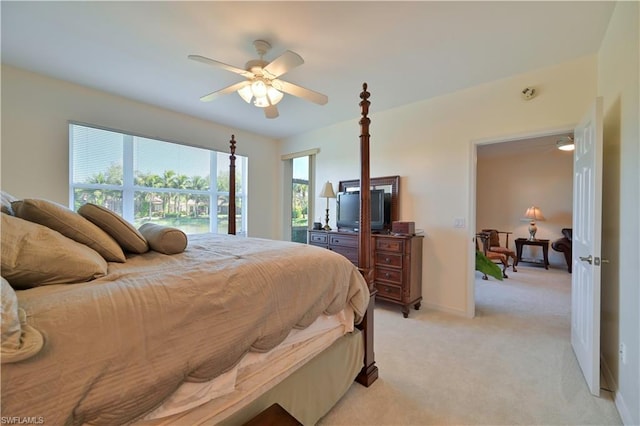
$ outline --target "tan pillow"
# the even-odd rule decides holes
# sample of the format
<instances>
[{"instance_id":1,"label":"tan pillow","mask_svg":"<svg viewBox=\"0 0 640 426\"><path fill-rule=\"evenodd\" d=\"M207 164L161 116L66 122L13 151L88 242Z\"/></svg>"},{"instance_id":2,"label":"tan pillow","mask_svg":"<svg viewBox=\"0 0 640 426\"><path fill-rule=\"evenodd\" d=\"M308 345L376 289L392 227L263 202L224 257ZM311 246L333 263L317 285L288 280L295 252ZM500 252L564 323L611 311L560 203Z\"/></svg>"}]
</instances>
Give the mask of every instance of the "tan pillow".
<instances>
[{"instance_id":1,"label":"tan pillow","mask_svg":"<svg viewBox=\"0 0 640 426\"><path fill-rule=\"evenodd\" d=\"M171 255L183 252L187 245L187 237L185 233L179 229L150 223L145 223L138 229L147 240L151 249L158 252Z\"/></svg>"},{"instance_id":2,"label":"tan pillow","mask_svg":"<svg viewBox=\"0 0 640 426\"><path fill-rule=\"evenodd\" d=\"M64 206L44 199L25 199L11 203L17 217L43 225L54 230L71 239L88 246L96 251L108 261L125 262L126 258L121 248L115 240L100 228L78 214Z\"/></svg>"},{"instance_id":3,"label":"tan pillow","mask_svg":"<svg viewBox=\"0 0 640 426\"><path fill-rule=\"evenodd\" d=\"M2 364L21 361L34 355L40 351L44 344L44 340L42 334L37 330L27 324L26 312L19 307L17 297L15 292L3 276L1 279L1 343L0 358Z\"/></svg>"},{"instance_id":4,"label":"tan pillow","mask_svg":"<svg viewBox=\"0 0 640 426\"><path fill-rule=\"evenodd\" d=\"M0 191L1 201L1 210L2 212L7 214L14 215L14 213L11 204L13 201L17 201L17 198L16 198L4 191Z\"/></svg>"},{"instance_id":5,"label":"tan pillow","mask_svg":"<svg viewBox=\"0 0 640 426\"><path fill-rule=\"evenodd\" d=\"M90 203L82 205L78 210L79 214L93 223L103 230L117 241L120 246L126 251L139 254L147 252L149 248L148 244L145 238L138 230L116 213L104 207Z\"/></svg>"},{"instance_id":6,"label":"tan pillow","mask_svg":"<svg viewBox=\"0 0 640 426\"><path fill-rule=\"evenodd\" d=\"M85 282L106 275L107 271L107 262L96 252L87 246L72 240L47 227L2 213L1 252L1 260L2 276L8 280L12 287L19 289L24 289L42 285L53 284Z\"/></svg>"}]
</instances>

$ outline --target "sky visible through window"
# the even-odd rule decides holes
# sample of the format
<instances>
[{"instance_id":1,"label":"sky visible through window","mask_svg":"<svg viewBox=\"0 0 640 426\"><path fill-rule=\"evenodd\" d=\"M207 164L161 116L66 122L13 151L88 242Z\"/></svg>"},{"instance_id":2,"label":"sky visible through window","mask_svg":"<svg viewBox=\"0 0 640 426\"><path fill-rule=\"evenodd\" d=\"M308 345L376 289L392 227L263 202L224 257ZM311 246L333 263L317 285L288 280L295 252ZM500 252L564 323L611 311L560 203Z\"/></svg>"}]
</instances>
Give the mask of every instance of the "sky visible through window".
<instances>
[{"instance_id":1,"label":"sky visible through window","mask_svg":"<svg viewBox=\"0 0 640 426\"><path fill-rule=\"evenodd\" d=\"M293 179L309 180L309 175L308 166L309 164L308 157L301 157L299 158L294 158L293 165Z\"/></svg>"}]
</instances>

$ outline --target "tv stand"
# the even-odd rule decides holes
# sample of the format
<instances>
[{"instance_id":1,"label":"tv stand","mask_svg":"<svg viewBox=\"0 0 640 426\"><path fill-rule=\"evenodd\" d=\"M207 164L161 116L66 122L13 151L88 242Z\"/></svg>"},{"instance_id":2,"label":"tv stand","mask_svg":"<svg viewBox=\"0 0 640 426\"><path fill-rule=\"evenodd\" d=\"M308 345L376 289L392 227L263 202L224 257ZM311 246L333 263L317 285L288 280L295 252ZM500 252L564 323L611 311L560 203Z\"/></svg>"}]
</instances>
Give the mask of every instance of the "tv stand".
<instances>
[{"instance_id":1,"label":"tv stand","mask_svg":"<svg viewBox=\"0 0 640 426\"><path fill-rule=\"evenodd\" d=\"M374 268L374 283L377 290L376 299L401 305L403 315L407 319L412 305L416 310L420 309L422 298L422 246L423 236L399 236L387 234L373 234L372 264ZM309 244L334 251L349 259L354 265L358 266L358 252L359 234L355 232L349 232L314 230L309 230Z\"/></svg>"}]
</instances>

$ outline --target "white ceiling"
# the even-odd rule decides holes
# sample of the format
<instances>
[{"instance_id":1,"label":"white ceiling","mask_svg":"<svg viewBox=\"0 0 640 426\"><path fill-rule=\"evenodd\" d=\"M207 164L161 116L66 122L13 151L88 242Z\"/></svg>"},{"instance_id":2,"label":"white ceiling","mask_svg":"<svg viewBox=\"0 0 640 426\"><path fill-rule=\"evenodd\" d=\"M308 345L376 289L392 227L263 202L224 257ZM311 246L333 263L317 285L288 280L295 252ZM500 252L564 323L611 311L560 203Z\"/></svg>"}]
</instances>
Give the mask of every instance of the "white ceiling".
<instances>
[{"instance_id":1,"label":"white ceiling","mask_svg":"<svg viewBox=\"0 0 640 426\"><path fill-rule=\"evenodd\" d=\"M483 159L501 157L507 157L515 155L524 155L529 153L544 154L557 151L558 147L558 143L567 142L566 137L573 136L573 132L562 132L560 133L551 135L513 140L483 145L478 145L477 150L477 159Z\"/></svg>"},{"instance_id":2,"label":"white ceiling","mask_svg":"<svg viewBox=\"0 0 640 426\"><path fill-rule=\"evenodd\" d=\"M372 113L596 53L615 3L587 1L445 2L180 2L2 2L2 62L236 128L276 138L282 138L359 117L359 95L363 81L369 83ZM284 75L282 79L328 95L328 105L318 105L287 95L279 105L280 117L269 121L261 109L247 104L235 93L209 103L199 102L199 97L242 80L239 75L186 59L188 54L198 54L242 68L247 61L258 57L251 42L264 38L274 46L265 59L269 61L289 49L303 56L305 63Z\"/></svg>"}]
</instances>

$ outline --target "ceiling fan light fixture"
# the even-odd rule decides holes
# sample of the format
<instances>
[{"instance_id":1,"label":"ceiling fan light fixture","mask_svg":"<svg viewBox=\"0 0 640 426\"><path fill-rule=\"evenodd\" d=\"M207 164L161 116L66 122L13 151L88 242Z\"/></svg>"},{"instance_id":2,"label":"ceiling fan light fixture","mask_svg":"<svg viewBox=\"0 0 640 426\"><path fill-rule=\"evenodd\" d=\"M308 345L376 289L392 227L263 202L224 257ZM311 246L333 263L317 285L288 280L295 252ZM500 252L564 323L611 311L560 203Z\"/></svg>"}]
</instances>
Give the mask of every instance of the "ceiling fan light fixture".
<instances>
[{"instance_id":1,"label":"ceiling fan light fixture","mask_svg":"<svg viewBox=\"0 0 640 426\"><path fill-rule=\"evenodd\" d=\"M271 86L270 86L267 91L267 95L272 105L275 105L281 101L284 95L283 93Z\"/></svg>"},{"instance_id":2,"label":"ceiling fan light fixture","mask_svg":"<svg viewBox=\"0 0 640 426\"><path fill-rule=\"evenodd\" d=\"M250 103L253 97L253 93L250 85L246 85L237 91L237 92L242 98L245 102Z\"/></svg>"},{"instance_id":3,"label":"ceiling fan light fixture","mask_svg":"<svg viewBox=\"0 0 640 426\"><path fill-rule=\"evenodd\" d=\"M267 86L264 81L260 79L257 79L251 83L251 89L255 97L258 98L266 96L267 92Z\"/></svg>"},{"instance_id":4,"label":"ceiling fan light fixture","mask_svg":"<svg viewBox=\"0 0 640 426\"><path fill-rule=\"evenodd\" d=\"M261 108L264 108L269 106L269 102L266 96L262 96L260 97L256 97L254 101L254 105Z\"/></svg>"},{"instance_id":5,"label":"ceiling fan light fixture","mask_svg":"<svg viewBox=\"0 0 640 426\"><path fill-rule=\"evenodd\" d=\"M281 101L284 95L283 93L276 89L268 83L261 79L256 79L256 80L238 90L237 92L245 102L250 103L253 99L253 104L258 107L263 108L267 107L271 105L275 105Z\"/></svg>"}]
</instances>

